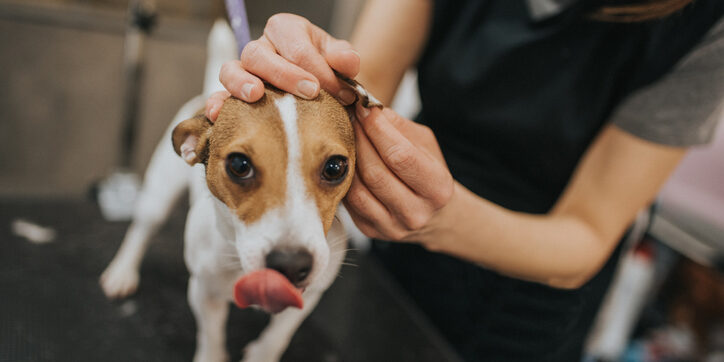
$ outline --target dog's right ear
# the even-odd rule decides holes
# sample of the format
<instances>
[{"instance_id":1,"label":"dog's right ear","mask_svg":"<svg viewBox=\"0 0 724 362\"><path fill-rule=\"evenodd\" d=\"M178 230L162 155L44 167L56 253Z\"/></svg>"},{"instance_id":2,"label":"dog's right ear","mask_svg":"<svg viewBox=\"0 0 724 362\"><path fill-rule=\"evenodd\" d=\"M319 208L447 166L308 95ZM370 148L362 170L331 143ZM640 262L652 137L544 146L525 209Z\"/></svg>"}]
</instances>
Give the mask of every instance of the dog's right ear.
<instances>
[{"instance_id":1,"label":"dog's right ear","mask_svg":"<svg viewBox=\"0 0 724 362\"><path fill-rule=\"evenodd\" d=\"M175 152L185 160L190 166L200 162L205 163L208 157L208 144L212 123L202 114L198 114L192 118L181 122L174 129L172 133L172 141Z\"/></svg>"}]
</instances>

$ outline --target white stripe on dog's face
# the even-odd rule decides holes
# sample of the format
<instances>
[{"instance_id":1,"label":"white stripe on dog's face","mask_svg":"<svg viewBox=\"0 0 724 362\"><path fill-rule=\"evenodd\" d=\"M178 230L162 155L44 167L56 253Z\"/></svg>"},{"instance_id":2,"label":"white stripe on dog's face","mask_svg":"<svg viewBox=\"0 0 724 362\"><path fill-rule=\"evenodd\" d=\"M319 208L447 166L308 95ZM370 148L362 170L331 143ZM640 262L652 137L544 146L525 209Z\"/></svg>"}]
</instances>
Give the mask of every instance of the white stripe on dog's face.
<instances>
[{"instance_id":1,"label":"white stripe on dog's face","mask_svg":"<svg viewBox=\"0 0 724 362\"><path fill-rule=\"evenodd\" d=\"M287 94L274 102L279 111L286 135L288 161L286 171L286 201L282 211L281 225L268 225L272 227L279 227L287 229L287 240L278 240L277 245L303 246L310 251L314 259L314 268L308 280L313 280L315 273L325 268L328 260L329 251L319 211L313 200L309 198L310 193L305 188L305 178L301 171L302 156L309 156L302 153L297 108L294 95Z\"/></svg>"},{"instance_id":2,"label":"white stripe on dog's face","mask_svg":"<svg viewBox=\"0 0 724 362\"><path fill-rule=\"evenodd\" d=\"M278 109L284 127L286 138L288 161L286 171L287 188L286 193L287 207L295 206L303 202L305 194L304 180L301 175L300 168L301 151L299 130L298 123L298 117L295 98L292 95L288 94L279 99L275 100L275 104Z\"/></svg>"},{"instance_id":3,"label":"white stripe on dog's face","mask_svg":"<svg viewBox=\"0 0 724 362\"><path fill-rule=\"evenodd\" d=\"M326 94L314 101L297 100L293 95L267 91L262 103L250 104L234 103L234 108L222 109L213 131L220 130L219 135L211 134L206 178L210 190L220 201L216 207L234 227L235 244L244 271L252 271L265 267L265 256L273 249L280 246L303 247L313 255L314 264L308 281L313 283L316 275L325 269L329 259L329 249L325 235L332 223L335 209L349 186L354 168L354 143L351 125L342 107ZM235 152L247 155L256 172L254 181L240 183L227 176L227 157ZM349 171L347 177L336 183L330 183L322 179L321 173L326 162L332 156L349 158Z\"/></svg>"},{"instance_id":4,"label":"white stripe on dog's face","mask_svg":"<svg viewBox=\"0 0 724 362\"><path fill-rule=\"evenodd\" d=\"M280 98L277 98L274 102L282 122L285 136L287 163L285 169L286 186L285 199L282 206L266 212L258 221L247 224L235 217L234 222L236 233L236 247L245 270L253 270L263 268L265 256L275 247L286 245L305 248L313 255L314 265L308 280L313 280L316 273L324 269L328 261L329 251L319 213L314 201L309 198L305 185L305 180L301 172L301 145L297 111L295 98L288 94Z\"/></svg>"}]
</instances>

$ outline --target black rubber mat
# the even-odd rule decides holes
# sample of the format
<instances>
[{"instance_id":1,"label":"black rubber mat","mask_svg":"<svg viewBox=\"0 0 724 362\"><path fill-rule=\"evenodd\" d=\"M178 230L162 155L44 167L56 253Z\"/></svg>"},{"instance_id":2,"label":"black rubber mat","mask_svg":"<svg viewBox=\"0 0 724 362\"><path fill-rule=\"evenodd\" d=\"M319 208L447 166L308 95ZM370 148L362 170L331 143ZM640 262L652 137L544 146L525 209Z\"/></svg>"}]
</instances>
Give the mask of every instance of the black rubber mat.
<instances>
[{"instance_id":1,"label":"black rubber mat","mask_svg":"<svg viewBox=\"0 0 724 362\"><path fill-rule=\"evenodd\" d=\"M178 361L191 360L195 346L195 324L186 300L187 273L182 257L182 233L186 207L179 207L154 241L143 263L139 291L128 299L113 302L106 300L97 282L98 277L117 249L128 224L104 222L93 203L86 201L22 201L0 200L0 361ZM375 261L366 255L356 254L347 259L358 267L345 266L340 277L296 334L282 361L443 361L456 359L448 346L398 291ZM232 308L228 326L228 348L233 360L240 360L242 347L257 336L269 318L262 312ZM55 241L45 244L34 244L11 233L10 222L19 218L54 228L57 234Z\"/></svg>"}]
</instances>

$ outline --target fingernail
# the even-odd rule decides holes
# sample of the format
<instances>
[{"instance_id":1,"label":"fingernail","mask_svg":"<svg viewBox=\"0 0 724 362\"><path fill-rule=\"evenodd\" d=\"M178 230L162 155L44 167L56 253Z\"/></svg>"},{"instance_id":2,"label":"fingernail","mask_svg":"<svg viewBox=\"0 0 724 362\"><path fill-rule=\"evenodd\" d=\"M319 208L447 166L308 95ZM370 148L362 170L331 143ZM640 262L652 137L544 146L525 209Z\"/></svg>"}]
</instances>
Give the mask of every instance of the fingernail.
<instances>
[{"instance_id":1,"label":"fingernail","mask_svg":"<svg viewBox=\"0 0 724 362\"><path fill-rule=\"evenodd\" d=\"M343 105L349 105L353 103L357 98L354 92L348 89L343 89L338 92L337 96L340 101L341 101Z\"/></svg>"},{"instance_id":2,"label":"fingernail","mask_svg":"<svg viewBox=\"0 0 724 362\"><path fill-rule=\"evenodd\" d=\"M241 91L242 95L247 101L250 100L251 96L251 92L252 92L254 88L254 84L252 83L247 83L242 86Z\"/></svg>"},{"instance_id":3,"label":"fingernail","mask_svg":"<svg viewBox=\"0 0 724 362\"><path fill-rule=\"evenodd\" d=\"M355 54L358 58L361 58L360 53L353 49L349 49L348 52Z\"/></svg>"},{"instance_id":4,"label":"fingernail","mask_svg":"<svg viewBox=\"0 0 724 362\"><path fill-rule=\"evenodd\" d=\"M207 118L211 120L216 119L218 116L218 111L220 107L220 105L218 104L214 104L210 109L207 115Z\"/></svg>"},{"instance_id":5,"label":"fingernail","mask_svg":"<svg viewBox=\"0 0 724 362\"><path fill-rule=\"evenodd\" d=\"M311 99L315 97L317 93L317 84L311 81L307 80L303 80L298 83L297 87L297 91L303 96L308 99Z\"/></svg>"},{"instance_id":6,"label":"fingernail","mask_svg":"<svg viewBox=\"0 0 724 362\"><path fill-rule=\"evenodd\" d=\"M361 105L358 105L357 108L357 114L358 120L363 120L367 118L368 115L369 117L370 110L367 108Z\"/></svg>"}]
</instances>

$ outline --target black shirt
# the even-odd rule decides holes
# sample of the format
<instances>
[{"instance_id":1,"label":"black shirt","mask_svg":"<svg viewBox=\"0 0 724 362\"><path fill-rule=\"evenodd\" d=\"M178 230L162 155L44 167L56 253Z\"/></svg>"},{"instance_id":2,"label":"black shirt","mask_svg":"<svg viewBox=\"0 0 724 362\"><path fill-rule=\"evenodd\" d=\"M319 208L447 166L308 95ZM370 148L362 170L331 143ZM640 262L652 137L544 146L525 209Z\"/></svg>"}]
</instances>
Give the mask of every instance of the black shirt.
<instances>
[{"instance_id":1,"label":"black shirt","mask_svg":"<svg viewBox=\"0 0 724 362\"><path fill-rule=\"evenodd\" d=\"M603 23L590 20L587 16L597 3L590 1L579 1L558 15L542 21L531 19L524 0L436 0L429 42L418 65L422 110L417 120L431 127L437 136L453 176L466 187L485 198L510 209L532 213L545 213L551 208L567 184L578 161L619 103L634 91L654 82L668 72L705 34L724 12L724 0L697 0L681 12L661 20L631 24ZM579 361L584 340L610 280L617 261L618 249L598 274L582 288L575 290L559 290L539 284L513 279L445 255L429 253L416 246L396 244L377 244L376 250L385 264L466 360Z\"/></svg>"}]
</instances>

